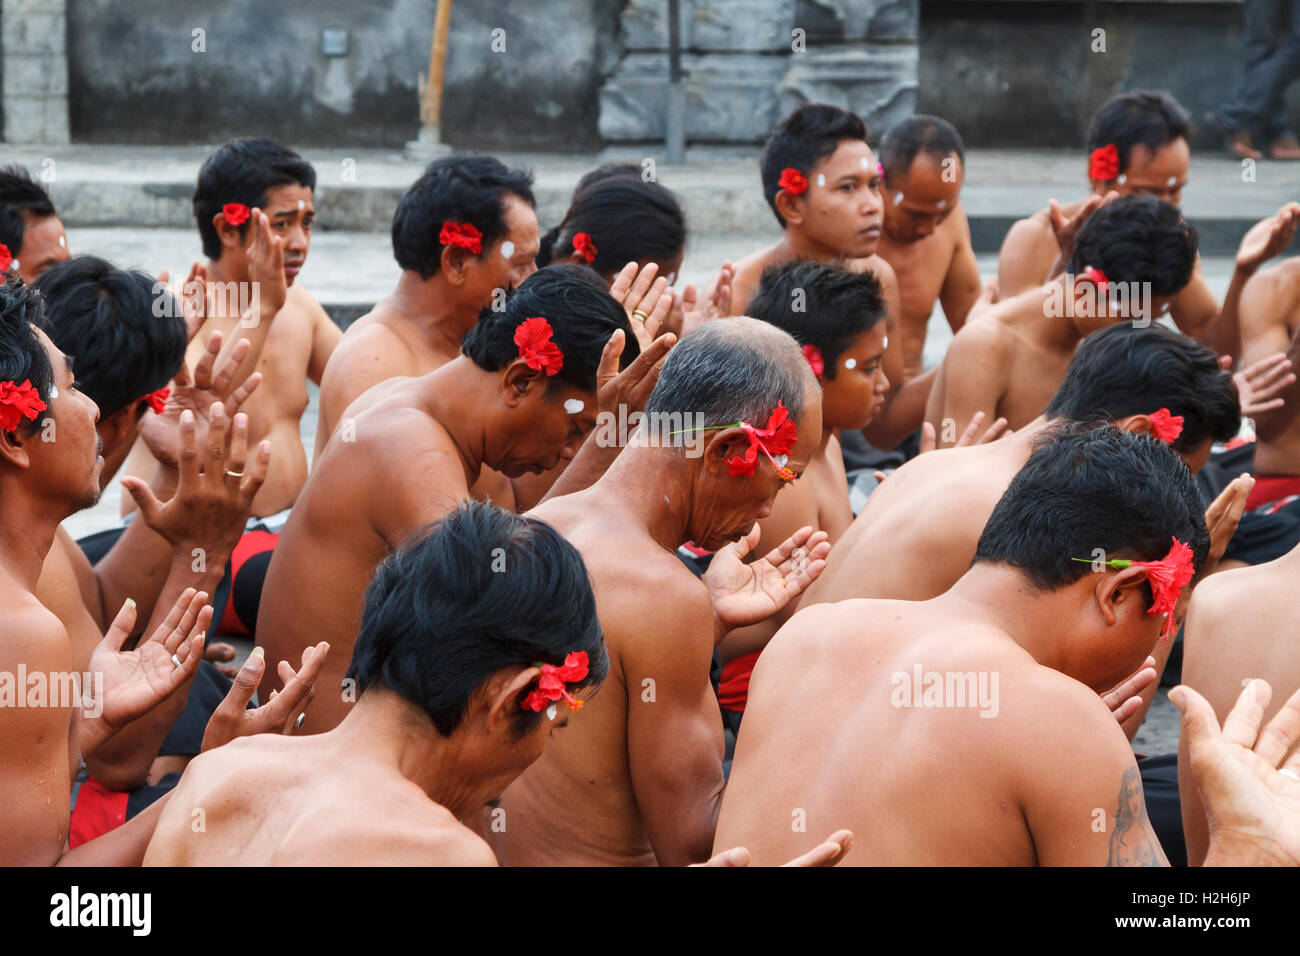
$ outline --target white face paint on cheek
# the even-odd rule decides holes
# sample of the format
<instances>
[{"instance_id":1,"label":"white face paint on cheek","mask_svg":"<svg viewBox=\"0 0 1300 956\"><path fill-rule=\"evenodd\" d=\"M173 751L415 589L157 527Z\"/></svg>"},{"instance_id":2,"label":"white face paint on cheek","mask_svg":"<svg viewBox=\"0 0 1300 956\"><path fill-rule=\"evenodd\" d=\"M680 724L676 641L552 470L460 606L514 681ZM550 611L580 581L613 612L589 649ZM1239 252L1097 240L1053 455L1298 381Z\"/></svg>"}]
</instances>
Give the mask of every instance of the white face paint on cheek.
<instances>
[{"instance_id":1,"label":"white face paint on cheek","mask_svg":"<svg viewBox=\"0 0 1300 956\"><path fill-rule=\"evenodd\" d=\"M506 239L501 246L501 253L504 258L508 259L512 258L515 251L515 247L512 241Z\"/></svg>"},{"instance_id":2,"label":"white face paint on cheek","mask_svg":"<svg viewBox=\"0 0 1300 956\"><path fill-rule=\"evenodd\" d=\"M546 709L546 715L548 719L553 720L556 718L557 712L557 706L555 702L551 702Z\"/></svg>"},{"instance_id":3,"label":"white face paint on cheek","mask_svg":"<svg viewBox=\"0 0 1300 956\"><path fill-rule=\"evenodd\" d=\"M56 385L51 384L50 389L50 399L53 400L59 397L59 392Z\"/></svg>"},{"instance_id":4,"label":"white face paint on cheek","mask_svg":"<svg viewBox=\"0 0 1300 956\"><path fill-rule=\"evenodd\" d=\"M844 363L844 367L847 369L852 369L856 368L857 364L856 360L853 358L847 358Z\"/></svg>"},{"instance_id":5,"label":"white face paint on cheek","mask_svg":"<svg viewBox=\"0 0 1300 956\"><path fill-rule=\"evenodd\" d=\"M580 412L584 409L585 405L583 401L575 398L569 398L564 403L564 409L570 414L576 414Z\"/></svg>"},{"instance_id":6,"label":"white face paint on cheek","mask_svg":"<svg viewBox=\"0 0 1300 956\"><path fill-rule=\"evenodd\" d=\"M67 243L66 242L66 238L64 235L60 235L58 241L60 247L66 247Z\"/></svg>"},{"instance_id":7,"label":"white face paint on cheek","mask_svg":"<svg viewBox=\"0 0 1300 956\"><path fill-rule=\"evenodd\" d=\"M18 259L14 258L11 262L10 268L15 272L19 271L20 267L20 263Z\"/></svg>"},{"instance_id":8,"label":"white face paint on cheek","mask_svg":"<svg viewBox=\"0 0 1300 956\"><path fill-rule=\"evenodd\" d=\"M1173 187L1177 181L1177 177L1173 176L1169 176L1166 183L1167 187Z\"/></svg>"},{"instance_id":9,"label":"white face paint on cheek","mask_svg":"<svg viewBox=\"0 0 1300 956\"><path fill-rule=\"evenodd\" d=\"M1127 176L1124 174L1120 174L1115 181L1119 184L1125 184L1127 180Z\"/></svg>"},{"instance_id":10,"label":"white face paint on cheek","mask_svg":"<svg viewBox=\"0 0 1300 956\"><path fill-rule=\"evenodd\" d=\"M904 194L902 192L898 192L895 196L893 202L894 205L900 205L904 198Z\"/></svg>"},{"instance_id":11,"label":"white face paint on cheek","mask_svg":"<svg viewBox=\"0 0 1300 956\"><path fill-rule=\"evenodd\" d=\"M819 187L825 187L826 183L824 174L818 174L817 183Z\"/></svg>"},{"instance_id":12,"label":"white face paint on cheek","mask_svg":"<svg viewBox=\"0 0 1300 956\"><path fill-rule=\"evenodd\" d=\"M946 200L939 200L937 203L937 208L941 210L946 207Z\"/></svg>"},{"instance_id":13,"label":"white face paint on cheek","mask_svg":"<svg viewBox=\"0 0 1300 956\"><path fill-rule=\"evenodd\" d=\"M882 350L887 349L888 347L888 340L887 336L883 338L882 346Z\"/></svg>"}]
</instances>

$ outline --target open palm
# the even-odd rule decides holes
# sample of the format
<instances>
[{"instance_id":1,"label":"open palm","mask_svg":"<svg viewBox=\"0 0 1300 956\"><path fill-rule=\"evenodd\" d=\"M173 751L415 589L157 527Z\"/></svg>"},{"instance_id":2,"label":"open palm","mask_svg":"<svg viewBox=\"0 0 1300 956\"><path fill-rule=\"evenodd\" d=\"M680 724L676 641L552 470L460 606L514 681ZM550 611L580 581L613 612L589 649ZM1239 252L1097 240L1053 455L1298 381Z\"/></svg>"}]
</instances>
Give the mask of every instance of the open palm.
<instances>
[{"instance_id":1,"label":"open palm","mask_svg":"<svg viewBox=\"0 0 1300 956\"><path fill-rule=\"evenodd\" d=\"M724 628L729 630L757 623L778 612L803 592L823 572L830 549L827 533L805 526L768 554L747 564L743 560L760 539L760 527L756 524L744 538L717 551L702 579L709 591L715 615Z\"/></svg>"}]
</instances>

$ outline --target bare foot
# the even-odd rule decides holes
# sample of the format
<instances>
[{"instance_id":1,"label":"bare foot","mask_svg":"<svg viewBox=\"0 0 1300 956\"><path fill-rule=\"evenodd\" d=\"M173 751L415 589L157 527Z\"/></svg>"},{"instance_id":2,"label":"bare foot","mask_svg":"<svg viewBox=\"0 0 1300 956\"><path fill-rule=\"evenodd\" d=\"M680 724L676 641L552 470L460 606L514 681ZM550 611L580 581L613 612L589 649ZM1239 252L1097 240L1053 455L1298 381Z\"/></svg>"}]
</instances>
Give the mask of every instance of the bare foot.
<instances>
[{"instance_id":1,"label":"bare foot","mask_svg":"<svg viewBox=\"0 0 1300 956\"><path fill-rule=\"evenodd\" d=\"M1300 160L1300 142L1292 135L1286 135L1273 140L1268 147L1269 158L1276 160Z\"/></svg>"},{"instance_id":2,"label":"bare foot","mask_svg":"<svg viewBox=\"0 0 1300 956\"><path fill-rule=\"evenodd\" d=\"M214 641L206 646L204 650L204 659L215 664L220 672L227 677L233 679L238 673L237 669L225 663L234 660L237 652L233 646L225 642Z\"/></svg>"},{"instance_id":3,"label":"bare foot","mask_svg":"<svg viewBox=\"0 0 1300 956\"><path fill-rule=\"evenodd\" d=\"M1244 131L1229 131L1225 132L1229 151L1240 158L1247 158L1257 160L1262 158L1262 154L1254 148L1249 132Z\"/></svg>"}]
</instances>

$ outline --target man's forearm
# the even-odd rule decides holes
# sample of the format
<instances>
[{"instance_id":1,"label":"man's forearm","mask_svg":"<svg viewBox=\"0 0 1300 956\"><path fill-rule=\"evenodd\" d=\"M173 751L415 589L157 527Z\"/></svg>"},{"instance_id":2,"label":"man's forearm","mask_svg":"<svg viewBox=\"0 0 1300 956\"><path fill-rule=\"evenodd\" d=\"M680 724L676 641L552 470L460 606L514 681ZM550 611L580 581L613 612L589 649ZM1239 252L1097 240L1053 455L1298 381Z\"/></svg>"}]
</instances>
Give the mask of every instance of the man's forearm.
<instances>
[{"instance_id":1,"label":"man's forearm","mask_svg":"<svg viewBox=\"0 0 1300 956\"><path fill-rule=\"evenodd\" d=\"M1204 341L1219 354L1231 356L1234 365L1242 356L1242 341L1238 311L1241 295L1244 288L1254 271L1237 266L1234 270L1228 289L1218 314L1210 321Z\"/></svg>"},{"instance_id":2,"label":"man's forearm","mask_svg":"<svg viewBox=\"0 0 1300 956\"><path fill-rule=\"evenodd\" d=\"M167 794L136 816L122 825L64 854L57 862L56 866L140 866L159 819L170 794Z\"/></svg>"},{"instance_id":3,"label":"man's forearm","mask_svg":"<svg viewBox=\"0 0 1300 956\"><path fill-rule=\"evenodd\" d=\"M172 544L148 527L138 511L112 547L93 568L99 590L100 606L89 608L104 631L128 597L137 603L137 625L149 621L168 575L173 556ZM168 500L175 492L177 481L175 472L159 466L151 483L152 492L161 500Z\"/></svg>"}]
</instances>

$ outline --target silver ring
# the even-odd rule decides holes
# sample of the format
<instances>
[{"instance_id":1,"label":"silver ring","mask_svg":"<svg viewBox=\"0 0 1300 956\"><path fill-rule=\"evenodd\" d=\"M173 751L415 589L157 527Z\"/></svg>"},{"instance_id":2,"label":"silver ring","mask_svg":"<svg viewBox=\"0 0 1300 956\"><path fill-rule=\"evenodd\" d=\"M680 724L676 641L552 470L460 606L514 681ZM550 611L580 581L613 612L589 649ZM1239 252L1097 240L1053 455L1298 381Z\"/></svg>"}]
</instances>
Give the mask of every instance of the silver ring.
<instances>
[{"instance_id":1,"label":"silver ring","mask_svg":"<svg viewBox=\"0 0 1300 956\"><path fill-rule=\"evenodd\" d=\"M229 469L225 469L225 475L231 477L238 478L242 478L244 475L244 471L236 472Z\"/></svg>"},{"instance_id":2,"label":"silver ring","mask_svg":"<svg viewBox=\"0 0 1300 956\"><path fill-rule=\"evenodd\" d=\"M298 716L295 722L294 726L295 730L300 729L305 721L305 711Z\"/></svg>"},{"instance_id":3,"label":"silver ring","mask_svg":"<svg viewBox=\"0 0 1300 956\"><path fill-rule=\"evenodd\" d=\"M1278 772L1294 780L1300 781L1300 775L1288 768L1284 768Z\"/></svg>"},{"instance_id":4,"label":"silver ring","mask_svg":"<svg viewBox=\"0 0 1300 956\"><path fill-rule=\"evenodd\" d=\"M183 666L181 661L174 652L171 656L171 660L176 668L179 668Z\"/></svg>"}]
</instances>

